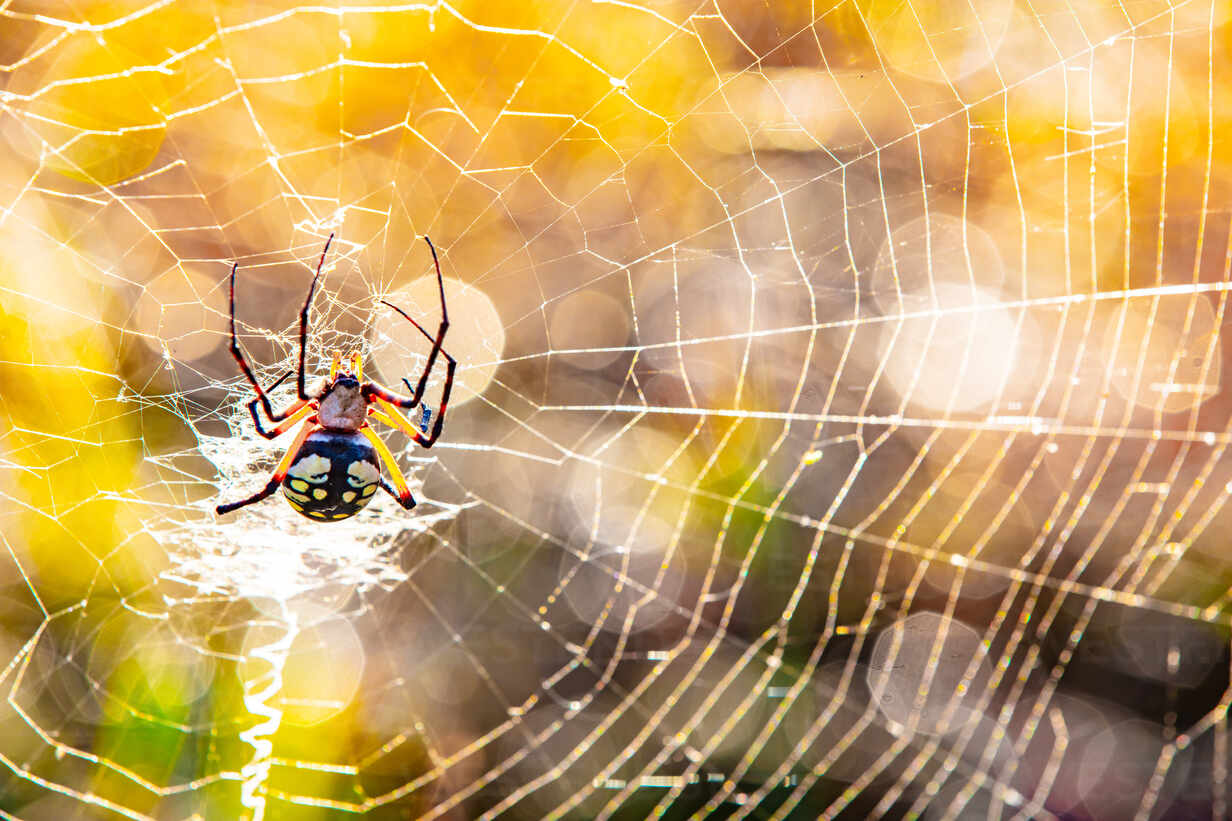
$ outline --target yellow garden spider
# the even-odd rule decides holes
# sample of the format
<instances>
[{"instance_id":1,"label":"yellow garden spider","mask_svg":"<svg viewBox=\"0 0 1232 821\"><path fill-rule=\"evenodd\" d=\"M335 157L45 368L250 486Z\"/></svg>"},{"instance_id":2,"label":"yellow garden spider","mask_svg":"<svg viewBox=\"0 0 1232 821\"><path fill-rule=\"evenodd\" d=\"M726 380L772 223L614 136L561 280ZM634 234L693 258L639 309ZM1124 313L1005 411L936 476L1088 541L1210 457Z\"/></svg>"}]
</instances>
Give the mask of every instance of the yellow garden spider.
<instances>
[{"instance_id":1,"label":"yellow garden spider","mask_svg":"<svg viewBox=\"0 0 1232 821\"><path fill-rule=\"evenodd\" d=\"M457 361L441 348L449 325L441 272L434 245L424 236L433 257L441 300L442 318L435 339L399 307L380 300L409 321L433 344L423 372L414 390L406 378L402 380L412 395L406 398L373 381L363 381L361 355L354 351L345 365L340 351L334 353L329 375L309 394L305 384L305 362L309 309L334 234L330 234L300 314L297 400L280 413L274 411L266 390L259 385L239 346L235 321L235 285L238 262L233 265L230 276L230 351L258 395L247 406L258 434L272 440L302 420L302 427L264 488L243 500L217 505L217 514L223 514L270 497L280 486L287 501L298 512L317 521L336 521L349 518L368 504L378 485L397 499L405 510L417 504L391 452L369 425L369 417L402 431L426 448L431 448L441 434ZM425 407L420 431L398 410L419 406L438 353L448 364L439 408L430 435L426 429L431 413ZM266 430L257 411L258 402L274 428ZM392 479L392 487L380 474L383 461ZM291 375L289 371L268 389L272 390Z\"/></svg>"}]
</instances>

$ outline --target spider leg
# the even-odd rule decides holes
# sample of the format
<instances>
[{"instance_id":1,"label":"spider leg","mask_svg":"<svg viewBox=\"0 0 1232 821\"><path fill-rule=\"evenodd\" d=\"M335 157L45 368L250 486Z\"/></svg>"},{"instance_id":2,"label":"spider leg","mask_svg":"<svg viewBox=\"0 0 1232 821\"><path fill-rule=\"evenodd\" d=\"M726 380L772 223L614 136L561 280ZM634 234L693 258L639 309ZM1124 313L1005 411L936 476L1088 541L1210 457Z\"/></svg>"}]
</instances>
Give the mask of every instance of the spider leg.
<instances>
[{"instance_id":1,"label":"spider leg","mask_svg":"<svg viewBox=\"0 0 1232 821\"><path fill-rule=\"evenodd\" d=\"M299 399L283 412L291 415L271 430L265 429L257 411L259 399L253 399L246 405L256 430L264 438L272 440L287 430L306 415L304 407L310 403ZM288 371L267 389L267 393L274 390L294 372Z\"/></svg>"},{"instance_id":2,"label":"spider leg","mask_svg":"<svg viewBox=\"0 0 1232 821\"><path fill-rule=\"evenodd\" d=\"M257 392L259 402L271 421L280 422L298 410L310 397L306 394L305 375L306 343L309 307L330 245L334 236L331 232L323 251L305 303L300 312L300 330L299 334L300 350L297 375L297 392L300 402L281 412L275 412L265 390L260 386L239 345L236 329L235 316L235 287L238 262L234 263L230 273L229 292L230 338L230 351L244 374ZM280 384L281 379L275 385Z\"/></svg>"},{"instance_id":3,"label":"spider leg","mask_svg":"<svg viewBox=\"0 0 1232 821\"><path fill-rule=\"evenodd\" d=\"M426 406L421 404L420 406L421 414L421 420L418 426L422 433L427 434L428 430L428 424L432 417L432 410ZM403 376L402 381L407 386L408 392L414 392L407 379Z\"/></svg>"},{"instance_id":4,"label":"spider leg","mask_svg":"<svg viewBox=\"0 0 1232 821\"><path fill-rule=\"evenodd\" d=\"M281 483L306 439L316 426L312 420L308 420L304 424L267 483L261 490L251 496L236 502L221 504L216 507L216 513L221 515L262 500L273 494Z\"/></svg>"},{"instance_id":5,"label":"spider leg","mask_svg":"<svg viewBox=\"0 0 1232 821\"><path fill-rule=\"evenodd\" d=\"M376 409L376 408L369 406L368 415L372 418L396 429L403 429L392 419L383 412Z\"/></svg>"},{"instance_id":6,"label":"spider leg","mask_svg":"<svg viewBox=\"0 0 1232 821\"><path fill-rule=\"evenodd\" d=\"M433 446L441 434L452 387L457 364L455 359L442 350L447 362L446 378L442 391L441 400L431 432L425 436L414 430L408 421L399 414L398 418L407 424L406 432L422 447L429 448ZM391 415L396 413L395 408L409 408L416 404L413 397L409 400L397 395L375 382L365 383L365 396L374 399L386 413Z\"/></svg>"},{"instance_id":7,"label":"spider leg","mask_svg":"<svg viewBox=\"0 0 1232 821\"><path fill-rule=\"evenodd\" d=\"M238 261L231 268L229 292L230 334L230 352L246 377L257 393L257 398L254 402L259 401L270 420L277 422L284 420L297 408L293 407L286 411L278 413L274 411L268 396L257 380L246 359L239 345L236 328L235 313L235 286Z\"/></svg>"},{"instance_id":8,"label":"spider leg","mask_svg":"<svg viewBox=\"0 0 1232 821\"><path fill-rule=\"evenodd\" d=\"M373 444L383 464L388 470L393 481L393 489L382 477L381 486L395 498L403 508L409 510L415 506L416 502L394 457L380 437L369 427L365 425L359 431Z\"/></svg>"},{"instance_id":9,"label":"spider leg","mask_svg":"<svg viewBox=\"0 0 1232 821\"><path fill-rule=\"evenodd\" d=\"M298 401L293 407L295 411L285 420L268 430L264 428L256 411L257 400L253 399L249 404L248 408L258 434L266 439L271 440L276 438L300 421L316 412L317 408L302 400Z\"/></svg>"},{"instance_id":10,"label":"spider leg","mask_svg":"<svg viewBox=\"0 0 1232 821\"><path fill-rule=\"evenodd\" d=\"M313 297L329 247L334 237L334 233L331 233L322 252L314 277L300 314L300 324L299 339L300 351L297 376L297 394L300 400L305 401L310 399L306 392L305 366L306 352L306 345L309 311Z\"/></svg>"},{"instance_id":11,"label":"spider leg","mask_svg":"<svg viewBox=\"0 0 1232 821\"><path fill-rule=\"evenodd\" d=\"M408 496L410 500L409 504L403 502L402 498L396 490L382 476L379 481L379 486L397 500L404 508L408 510L414 507L417 503L413 498Z\"/></svg>"},{"instance_id":12,"label":"spider leg","mask_svg":"<svg viewBox=\"0 0 1232 821\"><path fill-rule=\"evenodd\" d=\"M425 437L426 430L422 433L402 414L398 410L394 403L385 399L382 394L375 394L374 399L383 412L373 412L373 417L402 431L423 447L430 449L440 435L443 424L443 419L447 404L452 383L454 364L450 359L447 374L447 381L442 397L442 403L431 433Z\"/></svg>"},{"instance_id":13,"label":"spider leg","mask_svg":"<svg viewBox=\"0 0 1232 821\"><path fill-rule=\"evenodd\" d=\"M365 399L373 393L381 395L388 401L402 408L410 408L420 403L429 377L438 355L444 355L449 362L455 362L441 347L450 324L448 319L446 302L443 285L443 278L435 249L429 238L425 236L433 257L441 303L442 317L436 337L432 337L420 324L401 309L384 300L380 301L394 310L410 322L428 339L434 343L429 353L424 369L409 399L398 396L374 383L366 383L364 390ZM410 388L410 382L404 379L405 384Z\"/></svg>"}]
</instances>

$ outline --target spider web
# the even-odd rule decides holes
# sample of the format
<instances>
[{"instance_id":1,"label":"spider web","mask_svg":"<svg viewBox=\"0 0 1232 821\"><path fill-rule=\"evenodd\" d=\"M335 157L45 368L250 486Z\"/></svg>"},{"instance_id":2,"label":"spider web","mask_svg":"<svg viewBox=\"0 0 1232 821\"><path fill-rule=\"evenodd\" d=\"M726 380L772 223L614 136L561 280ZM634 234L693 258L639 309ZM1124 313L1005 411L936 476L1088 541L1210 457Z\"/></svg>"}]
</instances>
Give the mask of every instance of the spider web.
<instances>
[{"instance_id":1,"label":"spider web","mask_svg":"<svg viewBox=\"0 0 1232 821\"><path fill-rule=\"evenodd\" d=\"M1228 818L1229 403L1220 378L1228 274L1227 9L1205 0L772 3L180 3L166 1L0 5L0 123L1 553L0 818L816 818ZM236 261L239 337L266 386L295 366L299 307L329 234L333 234L307 346L310 379L327 371L333 351L363 353L369 376L395 388L422 372L429 343L379 301L395 302L432 331L440 316L425 235L440 249L452 324L445 346L461 363L442 439L429 451L382 429L420 504L408 514L383 495L347 522L311 523L276 497L221 518L212 508L260 488L292 439L259 439L244 408L252 393L227 351L227 274ZM445 369L436 367L424 405L437 408Z\"/></svg>"}]
</instances>

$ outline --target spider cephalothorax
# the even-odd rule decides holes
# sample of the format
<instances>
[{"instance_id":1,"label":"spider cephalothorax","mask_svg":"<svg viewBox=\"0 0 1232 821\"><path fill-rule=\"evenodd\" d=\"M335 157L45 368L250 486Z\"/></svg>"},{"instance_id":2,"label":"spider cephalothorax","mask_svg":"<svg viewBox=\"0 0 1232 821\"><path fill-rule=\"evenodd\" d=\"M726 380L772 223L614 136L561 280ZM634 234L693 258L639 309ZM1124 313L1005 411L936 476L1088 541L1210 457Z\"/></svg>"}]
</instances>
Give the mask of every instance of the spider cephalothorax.
<instances>
[{"instance_id":1,"label":"spider cephalothorax","mask_svg":"<svg viewBox=\"0 0 1232 821\"><path fill-rule=\"evenodd\" d=\"M353 352L344 365L341 353L335 352L329 375L309 391L306 386L305 367L309 309L333 235L329 236L300 315L297 401L280 413L274 411L267 392L258 383L239 346L235 324L235 282L238 263L232 266L230 281L230 351L258 395L247 406L258 434L270 440L302 421L301 429L264 488L246 499L216 506L220 515L267 498L281 486L288 503L301 514L318 521L334 521L348 518L366 506L378 486L393 495L406 510L417 504L393 456L368 423L371 418L401 430L425 448L431 448L441 433L457 361L441 348L448 326L443 281L434 246L425 236L433 257L442 306L441 322L435 339L402 310L385 302L434 343L419 381L413 390L405 377L403 381L413 395L403 397L373 381L364 381L360 354ZM446 377L433 428L428 432L429 411L425 407L419 430L398 410L420 405L428 379L438 354L447 361ZM258 404L275 427L266 430L257 411ZM383 461L391 476L392 486L380 475ZM291 375L290 371L268 389L273 389Z\"/></svg>"}]
</instances>

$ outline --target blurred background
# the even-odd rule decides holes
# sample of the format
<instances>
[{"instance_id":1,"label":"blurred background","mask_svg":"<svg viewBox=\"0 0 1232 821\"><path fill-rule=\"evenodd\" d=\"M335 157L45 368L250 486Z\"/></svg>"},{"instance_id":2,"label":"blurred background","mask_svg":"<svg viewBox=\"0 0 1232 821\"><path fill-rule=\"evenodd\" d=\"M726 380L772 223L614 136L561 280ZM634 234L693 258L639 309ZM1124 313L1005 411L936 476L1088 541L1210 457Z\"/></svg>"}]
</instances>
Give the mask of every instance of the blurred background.
<instances>
[{"instance_id":1,"label":"blurred background","mask_svg":"<svg viewBox=\"0 0 1232 821\"><path fill-rule=\"evenodd\" d=\"M1223 819L1229 810L1230 398L1221 381L1230 265L1229 4L1224 0L938 0L366 3L28 1L0 4L0 818L26 819L642 818ZM276 497L220 518L213 507L257 490L291 441L258 438L243 406L253 396L228 351L227 275L236 262L238 334L265 385L295 366L299 306L331 232L308 343L309 379L326 371L333 350L362 352L369 375L395 387L423 372L428 342L379 300L387 298L434 331L441 315L425 234L439 249L452 325L444 346L460 363L442 439L429 451L383 429L420 502L409 514L383 496L347 522L312 523ZM439 404L445 369L430 375L427 405Z\"/></svg>"}]
</instances>

